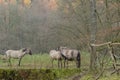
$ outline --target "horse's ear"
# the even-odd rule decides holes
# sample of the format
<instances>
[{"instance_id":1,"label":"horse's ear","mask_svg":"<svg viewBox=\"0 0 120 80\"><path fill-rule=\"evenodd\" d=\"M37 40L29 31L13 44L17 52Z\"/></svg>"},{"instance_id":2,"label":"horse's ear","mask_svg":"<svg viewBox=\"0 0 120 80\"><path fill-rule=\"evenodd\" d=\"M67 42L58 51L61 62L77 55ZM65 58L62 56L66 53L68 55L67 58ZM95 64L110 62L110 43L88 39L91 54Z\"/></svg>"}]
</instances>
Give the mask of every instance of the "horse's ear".
<instances>
[{"instance_id":1,"label":"horse's ear","mask_svg":"<svg viewBox=\"0 0 120 80\"><path fill-rule=\"evenodd\" d=\"M58 51L60 49L59 45L56 49Z\"/></svg>"},{"instance_id":2,"label":"horse's ear","mask_svg":"<svg viewBox=\"0 0 120 80\"><path fill-rule=\"evenodd\" d=\"M58 49L60 50L62 47L63 46L59 46Z\"/></svg>"}]
</instances>

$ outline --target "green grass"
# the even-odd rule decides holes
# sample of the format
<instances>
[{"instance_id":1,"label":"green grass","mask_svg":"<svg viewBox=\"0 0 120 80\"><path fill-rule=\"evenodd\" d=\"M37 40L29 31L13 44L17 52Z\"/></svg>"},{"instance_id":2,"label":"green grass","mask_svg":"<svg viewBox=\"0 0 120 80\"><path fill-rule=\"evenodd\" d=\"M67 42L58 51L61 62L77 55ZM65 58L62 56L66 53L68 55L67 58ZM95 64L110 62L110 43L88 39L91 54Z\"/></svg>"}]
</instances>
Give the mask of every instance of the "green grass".
<instances>
[{"instance_id":1,"label":"green grass","mask_svg":"<svg viewBox=\"0 0 120 80\"><path fill-rule=\"evenodd\" d=\"M8 64L7 60L6 62L5 60L0 62L0 68L20 68L24 69L23 68L27 69L25 68L30 69L35 69L46 68L50 68L51 66L51 62L48 54L42 54L44 55L38 54L33 54L35 55L30 56L32 55L26 55L22 58L21 62L21 66L19 67L17 65L19 60L17 59L12 59L11 57L11 60L12 66L7 66ZM55 63L56 65L56 60Z\"/></svg>"},{"instance_id":2,"label":"green grass","mask_svg":"<svg viewBox=\"0 0 120 80\"><path fill-rule=\"evenodd\" d=\"M45 70L49 70L51 71L50 74L53 74L54 73L56 78L63 78L61 79L65 78L69 78L68 77L73 75L77 73L80 73L80 69L76 69L76 66L74 62L69 62L69 69L58 69L57 65L57 61L54 61L54 68L52 68L52 66L50 58L48 54L35 54L31 56L29 55L25 55L22 60L21 62L21 66L19 67L17 66L18 62L18 59L11 59L12 65L13 66L8 66L8 63L2 60L1 59L0 65L0 69L3 70L7 71L6 73L8 74L7 78L9 75L10 73L11 75L10 70L14 70L13 71L16 75L16 70L20 70L23 69L25 70L32 69L31 71L31 75L32 75L36 74L39 79L39 76L41 75L42 78L42 75L41 74L39 75L39 71L41 71L42 69L43 73L47 71ZM49 73L44 73L47 75Z\"/></svg>"},{"instance_id":3,"label":"green grass","mask_svg":"<svg viewBox=\"0 0 120 80\"><path fill-rule=\"evenodd\" d=\"M81 69L77 69L75 63L73 62L69 62L69 68L67 69L58 69L57 66L57 61L54 61L54 65L53 69L52 66L50 58L48 54L33 54L32 56L30 55L25 55L22 60L21 62L21 66L19 67L17 66L18 62L18 59L11 59L12 65L13 66L8 66L8 63L3 60L0 61L0 73L4 73L5 71L5 75L1 74L3 75L0 75L1 76L2 76L2 79L6 74L8 78L7 79L9 78L9 75L14 74L14 75L19 73L19 71L23 70L23 75L24 73L24 71L30 72L29 79L26 80L34 80L35 79L32 79L33 78L37 78L36 80L40 78L42 78L42 79L40 80L46 80L46 78L50 78L49 80L59 79L62 80L71 80L71 78L75 76L76 74L78 75L83 73L86 69L88 72L89 68L90 58L90 54L86 52L82 52L81 55ZM111 70L109 71L106 70L102 76L101 76L99 80L119 80L120 77L115 74L114 74L111 76L110 74ZM98 74L99 76L100 69L99 72L95 74L89 73L85 75L81 76L80 80L95 80L95 78ZM44 77L45 75L50 77L43 78ZM14 78L20 77L20 76L21 75L17 76ZM108 65L108 67L111 67L111 65ZM1 55L0 55L1 57L3 56ZM32 78L30 79L30 76ZM0 79L1 79L1 78L0 76ZM42 74L43 73L45 74Z\"/></svg>"},{"instance_id":4,"label":"green grass","mask_svg":"<svg viewBox=\"0 0 120 80\"><path fill-rule=\"evenodd\" d=\"M0 68L5 68L5 69L9 68L7 69L12 68L22 68L22 69L24 68L27 69L25 68L30 69L48 69L52 68L52 67L51 60L48 54L33 54L32 56L30 55L26 55L22 58L21 62L21 66L19 67L17 66L18 62L18 59L11 59L12 66L7 66L8 64L9 63L2 60L0 62ZM82 64L81 62L82 66L84 66L84 68L88 68L89 60L89 54L86 54L84 51L81 56L82 60L81 58L82 62L81 60ZM72 69L76 68L76 65L74 61L69 61L69 68L73 68ZM53 68L56 69L57 69L57 61L54 61L54 67Z\"/></svg>"}]
</instances>

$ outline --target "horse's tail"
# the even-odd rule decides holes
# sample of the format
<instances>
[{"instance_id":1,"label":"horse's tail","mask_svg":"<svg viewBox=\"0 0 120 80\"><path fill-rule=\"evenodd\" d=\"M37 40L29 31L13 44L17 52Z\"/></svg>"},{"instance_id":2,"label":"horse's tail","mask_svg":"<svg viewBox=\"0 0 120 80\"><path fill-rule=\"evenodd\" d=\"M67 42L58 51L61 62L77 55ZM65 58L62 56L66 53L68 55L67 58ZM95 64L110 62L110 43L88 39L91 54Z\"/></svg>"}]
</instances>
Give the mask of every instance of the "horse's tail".
<instances>
[{"instance_id":1,"label":"horse's tail","mask_svg":"<svg viewBox=\"0 0 120 80\"><path fill-rule=\"evenodd\" d=\"M78 50L77 60L77 64L78 62L77 67L78 68L80 68L81 64L81 55L79 51Z\"/></svg>"}]
</instances>

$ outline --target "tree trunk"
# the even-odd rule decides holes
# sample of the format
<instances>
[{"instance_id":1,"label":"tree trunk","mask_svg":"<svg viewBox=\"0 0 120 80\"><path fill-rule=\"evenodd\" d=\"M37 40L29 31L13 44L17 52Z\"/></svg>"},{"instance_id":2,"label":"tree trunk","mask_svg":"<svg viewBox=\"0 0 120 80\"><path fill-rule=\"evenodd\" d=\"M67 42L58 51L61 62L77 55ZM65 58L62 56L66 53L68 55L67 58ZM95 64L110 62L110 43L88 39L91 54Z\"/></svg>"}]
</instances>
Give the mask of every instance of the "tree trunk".
<instances>
[{"instance_id":1,"label":"tree trunk","mask_svg":"<svg viewBox=\"0 0 120 80\"><path fill-rule=\"evenodd\" d=\"M90 2L91 6L90 4L91 10L91 23L90 30L91 28L90 32L91 30L90 43L93 44L94 44L96 39L97 23L97 19L96 12L96 1L94 0L90 0ZM91 47L91 53L90 64L90 68L91 70L95 70L95 67L96 63L95 65L96 57L96 50L92 45Z\"/></svg>"}]
</instances>

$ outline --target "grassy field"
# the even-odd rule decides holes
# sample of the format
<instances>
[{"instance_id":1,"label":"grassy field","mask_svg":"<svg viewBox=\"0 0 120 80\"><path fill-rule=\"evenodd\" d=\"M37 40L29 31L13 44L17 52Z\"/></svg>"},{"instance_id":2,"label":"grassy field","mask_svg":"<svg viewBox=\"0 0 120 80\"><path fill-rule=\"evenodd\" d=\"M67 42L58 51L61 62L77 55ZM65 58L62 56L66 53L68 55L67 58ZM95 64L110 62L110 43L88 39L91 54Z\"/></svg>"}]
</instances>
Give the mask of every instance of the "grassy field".
<instances>
[{"instance_id":1,"label":"grassy field","mask_svg":"<svg viewBox=\"0 0 120 80\"><path fill-rule=\"evenodd\" d=\"M19 66L21 67L17 66L18 62L18 59L11 59L12 65L13 66L8 66L8 62L5 61L7 60L1 60L0 63L0 73L3 75L0 75L0 79L2 78L3 80L3 77L8 77L8 78L5 79L8 80L9 78L9 75L17 74L21 76L19 73L21 73L21 70L23 75L25 70L25 72L28 72L30 71L30 75L29 75L28 79L24 79L27 80L36 80L34 79L39 80L39 79L42 80L48 80L48 79L49 78L49 80L54 80L53 79L53 78L57 79L59 78L63 79L64 77L64 79L69 77L70 76L74 75L72 74L80 73L81 70L80 69L76 69L75 63L74 62L70 62L69 67L70 65L69 69L59 69L57 66L57 61L54 61L54 65L53 69L52 66L50 58L48 54L33 54L32 56L28 55L24 56L21 62L21 66ZM22 80L21 77L17 76L13 79L11 80L15 80L16 78L20 78L20 80ZM43 78L46 74L46 76L48 75L49 77L44 78ZM36 74L36 77L33 76ZM5 73L4 75L3 73L5 72ZM52 75L53 77L50 76ZM29 73L25 73L27 74ZM32 79L31 77L32 75ZM2 55L1 56L2 58ZM56 75L53 75L54 74ZM40 79L41 78L43 79Z\"/></svg>"},{"instance_id":2,"label":"grassy field","mask_svg":"<svg viewBox=\"0 0 120 80\"><path fill-rule=\"evenodd\" d=\"M27 75L29 73L30 73L28 77L24 80L35 80L33 79L40 80L38 79L43 80L48 80L48 79L49 78L49 80L56 80L56 79L59 80L95 80L95 77L99 75L101 70L96 71L96 73L94 74L89 72L89 66L90 58L90 54L85 52L82 52L81 55L81 63L82 61L81 68L79 69L77 69L75 63L73 62L69 62L69 68L67 69L58 69L57 66L57 61L54 62L54 67L52 68L51 60L50 59L49 55L45 53L46 54L33 54L32 56L28 55L24 56L21 62L21 66L19 67L17 66L18 62L18 59L11 59L12 65L13 66L7 66L8 64L5 60L1 60L0 63L0 74L3 74L1 75L3 76L0 75L0 79L4 77L7 77L4 75L7 75L8 78L4 80L9 80L10 77L8 76L15 74L13 75L17 74L20 75L22 71L22 74L26 73ZM110 70L106 70L100 78L99 80L119 80L120 77L118 75L114 74L111 76L110 74L112 70L111 68ZM10 80L17 80L18 77L22 80L24 79L24 77L20 78L22 77L17 76L13 79ZM110 67L111 67L111 64L107 65ZM45 77L45 75L48 76L49 76L49 77ZM2 73L7 72L4 74ZM36 75L36 77L33 76ZM29 72L27 73L25 72ZM2 55L1 56L2 58Z\"/></svg>"},{"instance_id":3,"label":"grassy field","mask_svg":"<svg viewBox=\"0 0 120 80\"><path fill-rule=\"evenodd\" d=\"M13 66L7 66L8 63L4 60L0 62L1 66L0 64L0 68L6 68L4 69L10 68L14 68L27 69L37 69L46 68L50 68L51 66L50 59L48 54L42 54L44 55L38 54L33 54L32 56L30 55L26 55L22 58L21 62L21 66L19 67L17 66L18 62L18 59L11 59L12 65Z\"/></svg>"},{"instance_id":4,"label":"grassy field","mask_svg":"<svg viewBox=\"0 0 120 80\"><path fill-rule=\"evenodd\" d=\"M9 63L5 61L7 60L1 60L0 63L0 68L10 69L8 68L12 69L10 68L20 68L24 69L22 68L27 69L25 68L30 69L51 69L52 67L51 60L48 54L46 53L44 54L33 54L32 56L30 55L25 55L21 61L21 66L19 67L17 66L18 62L18 59L11 59L12 65L13 66L7 66L8 64ZM83 65L85 69L85 67L88 68L89 64L88 66L89 62L89 54L83 53L82 52L82 56L81 59L82 57L81 61L82 59L81 63L82 61L82 67ZM70 61L69 64L69 68L76 68L76 65L74 61ZM54 67L52 68L57 69L57 61L54 61ZM2 58L2 55L1 56Z\"/></svg>"}]
</instances>

